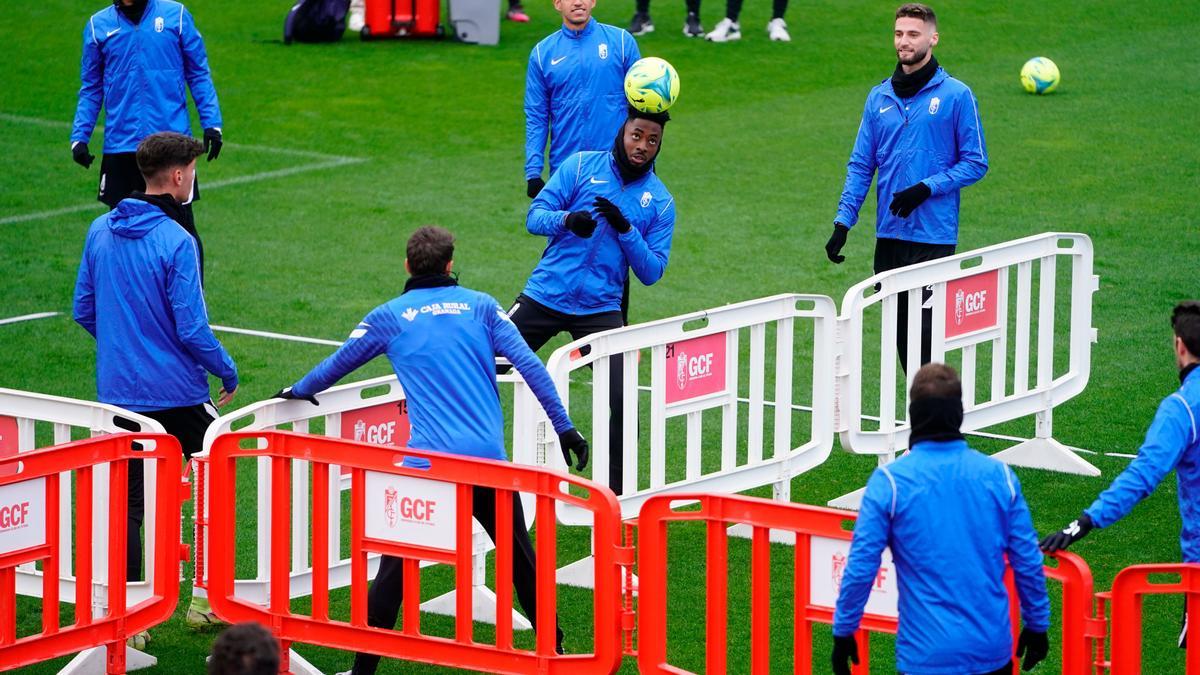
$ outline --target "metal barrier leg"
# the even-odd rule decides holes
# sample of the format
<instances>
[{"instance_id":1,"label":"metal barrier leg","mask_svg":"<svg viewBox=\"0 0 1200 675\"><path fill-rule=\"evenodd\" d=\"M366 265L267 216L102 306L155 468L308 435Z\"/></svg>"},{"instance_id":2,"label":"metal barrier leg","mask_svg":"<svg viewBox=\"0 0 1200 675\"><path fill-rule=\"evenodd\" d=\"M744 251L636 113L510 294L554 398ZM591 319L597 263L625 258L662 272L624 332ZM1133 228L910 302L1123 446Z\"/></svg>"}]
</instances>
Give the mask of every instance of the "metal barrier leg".
<instances>
[{"instance_id":1,"label":"metal barrier leg","mask_svg":"<svg viewBox=\"0 0 1200 675\"><path fill-rule=\"evenodd\" d=\"M1074 450L1052 438L1052 409L1048 407L1045 411L1036 414L1036 436L991 456L1010 465L1088 476L1099 476L1102 472L1090 463L1078 456Z\"/></svg>"}]
</instances>

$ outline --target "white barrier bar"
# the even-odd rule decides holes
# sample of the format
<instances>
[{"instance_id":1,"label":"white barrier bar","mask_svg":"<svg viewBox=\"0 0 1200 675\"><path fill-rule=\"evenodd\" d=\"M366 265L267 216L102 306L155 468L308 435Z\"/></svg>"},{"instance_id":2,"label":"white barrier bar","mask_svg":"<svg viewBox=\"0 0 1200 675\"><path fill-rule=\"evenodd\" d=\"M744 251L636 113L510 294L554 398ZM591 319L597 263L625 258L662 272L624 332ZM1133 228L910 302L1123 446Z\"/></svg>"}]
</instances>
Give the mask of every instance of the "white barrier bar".
<instances>
[{"instance_id":1,"label":"white barrier bar","mask_svg":"<svg viewBox=\"0 0 1200 675\"><path fill-rule=\"evenodd\" d=\"M165 433L161 424L154 420L110 405L10 389L0 388L0 454L9 455L72 442L74 430L81 430L89 437L129 431ZM108 544L109 465L101 464L93 469L93 524L94 544L91 554L93 570L107 570L109 554L125 556L125 551L110 552ZM145 509L143 525L146 549L154 550L156 531L156 473L154 460L144 460ZM72 472L60 473L62 484L59 508L60 538L63 550L72 551L74 514L72 502ZM152 597L154 574L178 574L171 570L155 570L153 556L146 556L143 567L144 581L128 583L126 590L126 605L131 607ZM107 672L105 648L95 648L79 653L59 673L87 674ZM41 597L43 587L42 572L31 563L16 568L16 593L30 597ZM108 612L108 580L100 575L92 580L92 617L102 617ZM74 555L60 567L59 596L64 603L75 597ZM147 668L158 663L154 656L126 647L126 669L133 670ZM43 425L50 425L50 443L38 443L38 428ZM126 428L116 425L117 417L126 421Z\"/></svg>"},{"instance_id":2,"label":"white barrier bar","mask_svg":"<svg viewBox=\"0 0 1200 675\"><path fill-rule=\"evenodd\" d=\"M657 494L684 491L738 492L772 484L777 499L789 499L791 478L822 463L831 453L833 436L835 304L826 296L784 294L608 331L583 338L556 350L547 366L569 411L591 410L591 479L607 484L609 476L609 369L614 356L623 359L622 493L619 497L623 518L633 518L644 501ZM558 571L559 583L590 587L589 563L585 558ZM570 386L572 373L590 367L591 399L573 407ZM567 525L587 526L591 520L581 510L559 505L558 520ZM809 414L808 439L794 445L792 436L795 414ZM794 405L795 375L802 373L811 380L802 387L808 406ZM561 470L566 469L559 450L544 451L545 462ZM797 356L795 335L803 326L808 337ZM649 428L639 428L639 411L649 406ZM745 445L739 445L738 427L744 418L747 428ZM703 430L717 420L721 431L708 437ZM719 408L719 418L709 420L703 413ZM679 416L685 418L681 429L668 423ZM642 466L649 469L648 479L639 479ZM768 381L774 379L773 396L768 398ZM648 355L648 368L639 366L639 359ZM774 350L768 348L767 335L774 337ZM641 399L647 378L649 394ZM648 443L639 444L638 437L648 437Z\"/></svg>"},{"instance_id":3,"label":"white barrier bar","mask_svg":"<svg viewBox=\"0 0 1200 675\"><path fill-rule=\"evenodd\" d=\"M333 387L317 395L319 407L307 401L272 399L255 403L217 418L205 433L203 458L218 435L231 431L277 429L289 424L294 432L312 433L317 420L324 424L322 435L384 445L404 446L408 439L408 417L404 393L394 374ZM348 587L351 577L351 559L341 557L342 542L350 535L341 528L342 491L350 488L349 477L331 471L327 486L311 486L308 462L293 460L289 490L293 504L309 504L311 488L329 490L329 588ZM254 578L234 581L237 597L264 605L269 603L271 552L270 507L271 475L267 458L257 461L257 570ZM308 508L292 509L289 593L294 599L312 594L311 540ZM485 583L486 553L495 547L485 531L476 523L473 539L474 619L495 624L495 596ZM532 395L525 396L526 384L515 372L498 376L499 383L513 386L515 401L513 427L515 460L533 464L533 430L522 425L524 421L533 419L528 411ZM453 616L455 612L454 591L421 603L421 610ZM196 550L206 561L197 567L207 572L207 533L198 529ZM197 494L197 522L206 525L208 500ZM530 630L528 620L513 610L513 628ZM378 569L379 556L371 556L368 563L371 579ZM526 504L527 526L532 525L533 510L532 503ZM200 463L203 471L207 472L207 462ZM535 399L531 406L540 410Z\"/></svg>"},{"instance_id":4,"label":"white barrier bar","mask_svg":"<svg viewBox=\"0 0 1200 675\"><path fill-rule=\"evenodd\" d=\"M931 291L931 359L939 362L957 354L961 363L964 405L963 431L968 433L1035 414L1035 437L993 456L1014 465L1095 476L1101 472L1052 437L1052 408L1084 391L1090 374L1091 346L1097 335L1092 325L1092 297L1099 284L1093 272L1093 247L1086 234L1046 233L878 274L850 288L842 302L839 331L842 350L837 370L839 398L837 426L843 447L851 452L878 455L883 464L908 447L907 394L920 359L922 294ZM879 391L876 401L879 423L872 428L863 424L874 417L864 406L871 374L863 347L876 324L866 314L879 304ZM909 297L906 329L908 370L901 400L896 397L897 370L900 366L896 347L897 300L903 293ZM981 347L987 346L992 365L985 386L977 386ZM1059 259L1070 266L1069 287L1061 300L1056 286ZM856 508L860 491L829 502L835 507ZM1031 342L1035 265L1037 270L1036 342ZM1067 351L1067 369L1055 376L1055 350ZM1070 316L1065 337L1055 332L1056 314ZM1029 378L1031 359L1036 363L1036 380L1031 388ZM1016 269L1015 298L1010 293L1010 272ZM1009 344L1014 346L1011 373L1008 355Z\"/></svg>"}]
</instances>

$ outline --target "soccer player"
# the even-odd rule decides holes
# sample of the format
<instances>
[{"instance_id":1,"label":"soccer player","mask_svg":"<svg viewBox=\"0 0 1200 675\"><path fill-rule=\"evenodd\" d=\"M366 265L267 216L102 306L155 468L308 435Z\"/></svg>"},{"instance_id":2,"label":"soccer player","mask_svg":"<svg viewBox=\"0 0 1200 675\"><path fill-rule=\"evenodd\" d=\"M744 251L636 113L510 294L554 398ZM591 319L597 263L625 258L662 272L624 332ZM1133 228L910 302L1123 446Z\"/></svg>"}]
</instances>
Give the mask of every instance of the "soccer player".
<instances>
[{"instance_id":1,"label":"soccer player","mask_svg":"<svg viewBox=\"0 0 1200 675\"><path fill-rule=\"evenodd\" d=\"M852 152L831 236L825 247L828 258L839 265L845 258L840 253L855 222L874 175L878 172L876 241L873 270L878 273L954 254L957 242L960 190L982 179L988 168L987 153L975 97L967 86L942 70L932 52L939 39L935 14L929 6L908 2L896 10L894 43L899 61L892 76L873 88L868 95ZM902 368L907 369L907 294L900 294L897 305L897 345ZM922 311L921 363L930 361L931 309ZM926 301L932 296L928 288L923 294Z\"/></svg>"},{"instance_id":2,"label":"soccer player","mask_svg":"<svg viewBox=\"0 0 1200 675\"><path fill-rule=\"evenodd\" d=\"M191 134L185 87L191 91L203 129L204 150L209 162L217 158L222 146L221 115L203 41L187 8L172 0L113 0L110 5L95 13L84 26L81 65L81 86L70 140L73 160L88 169L95 158L89 151L88 144L102 106L105 114L104 144L97 199L112 209L133 192L147 189L134 154L140 142L153 132L166 131ZM203 273L203 248L194 223L192 202L199 198L198 184L194 180L179 209L179 223L196 241L202 277Z\"/></svg>"},{"instance_id":3,"label":"soccer player","mask_svg":"<svg viewBox=\"0 0 1200 675\"><path fill-rule=\"evenodd\" d=\"M551 418L566 463L582 470L588 460L588 445L566 413L549 374L496 301L488 295L459 286L452 275L454 239L446 229L422 226L408 239L405 266L410 275L402 295L374 309L356 327L342 346L295 384L276 393L277 398L316 400L314 396L373 358L385 352L406 394L411 424L410 447L506 461L503 420L496 381L494 357L499 353L513 363ZM526 529L521 500L513 493L513 580L519 600L536 631L535 554ZM391 629L396 622L402 598L403 568L401 559L384 555L368 597L368 625ZM473 494L473 515L495 541L495 490L476 487ZM380 657L359 652L352 673L375 673ZM562 630L557 630L557 646L562 651Z\"/></svg>"},{"instance_id":4,"label":"soccer player","mask_svg":"<svg viewBox=\"0 0 1200 675\"><path fill-rule=\"evenodd\" d=\"M899 627L896 639L896 666L900 672L1004 675L1013 673L1010 602L1004 581L1006 556L1014 574L1024 625L1018 640L1016 656L1024 656L1023 670L1029 670L1048 655L1049 606L1041 554L1018 479L1009 467L970 448L959 431L963 416L961 382L952 367L932 362L916 372L910 393L911 451L896 462L878 467L870 477L855 528L834 616L833 673L849 675L849 661L858 662L855 637L886 546L891 548L898 586Z\"/></svg>"},{"instance_id":5,"label":"soccer player","mask_svg":"<svg viewBox=\"0 0 1200 675\"><path fill-rule=\"evenodd\" d=\"M566 159L576 152L606 149L625 118L624 78L627 71L641 56L636 40L625 30L598 22L591 16L596 0L555 0L554 5L561 15L564 23L560 29L537 44L531 52L528 64L524 105L526 121L525 170L528 198L535 198L545 185L542 175L549 132L549 176L553 174Z\"/></svg>"},{"instance_id":6,"label":"soccer player","mask_svg":"<svg viewBox=\"0 0 1200 675\"><path fill-rule=\"evenodd\" d=\"M706 35L705 40L713 42L729 42L739 40L741 36L739 18L743 0L726 0L726 16L717 25L714 30ZM772 18L767 25L768 38L772 41L790 42L790 37L784 17L787 7L787 0L773 0Z\"/></svg>"},{"instance_id":7,"label":"soccer player","mask_svg":"<svg viewBox=\"0 0 1200 675\"><path fill-rule=\"evenodd\" d=\"M1151 494L1170 471L1177 470L1179 505L1182 522L1180 540L1183 562L1200 563L1200 426L1197 421L1200 417L1200 340L1200 301L1187 301L1177 305L1172 312L1173 348L1181 386L1161 401L1137 456L1079 517L1062 530L1047 537L1040 543L1045 552L1064 550L1094 529L1107 527L1129 514L1136 504ZM1180 639L1182 647L1186 629L1186 618Z\"/></svg>"},{"instance_id":8,"label":"soccer player","mask_svg":"<svg viewBox=\"0 0 1200 675\"><path fill-rule=\"evenodd\" d=\"M610 152L579 152L565 161L531 205L525 222L530 233L548 238L547 246L525 287L508 313L531 348L536 350L560 332L567 331L574 339L626 325L622 310L623 291L628 281L630 269L645 286L655 284L666 271L674 228L675 210L672 197L653 170L669 115L644 113L629 107L627 121L620 127ZM622 358L614 357L610 364L610 467L609 486L618 494L622 494Z\"/></svg>"},{"instance_id":9,"label":"soccer player","mask_svg":"<svg viewBox=\"0 0 1200 675\"><path fill-rule=\"evenodd\" d=\"M179 441L186 459L201 450L206 429L217 416L205 371L222 380L217 406L229 404L239 386L236 366L210 328L200 279L197 243L183 228L184 204L193 186L196 158L205 152L202 144L189 136L168 131L150 135L140 143L135 156L146 185L146 192L134 192L92 223L87 235L75 287L73 318L96 339L96 372L98 400L156 419ZM143 474L140 459L130 463L127 566L130 579L140 579L142 569L141 527L144 514ZM192 611L208 614L207 600L195 595L187 621L197 623Z\"/></svg>"},{"instance_id":10,"label":"soccer player","mask_svg":"<svg viewBox=\"0 0 1200 675\"><path fill-rule=\"evenodd\" d=\"M635 13L631 21L629 31L634 37L655 31L655 27L649 13L650 0L636 0L636 6ZM687 14L683 28L683 34L687 37L702 37L705 33L699 19L700 0L686 0Z\"/></svg>"}]
</instances>

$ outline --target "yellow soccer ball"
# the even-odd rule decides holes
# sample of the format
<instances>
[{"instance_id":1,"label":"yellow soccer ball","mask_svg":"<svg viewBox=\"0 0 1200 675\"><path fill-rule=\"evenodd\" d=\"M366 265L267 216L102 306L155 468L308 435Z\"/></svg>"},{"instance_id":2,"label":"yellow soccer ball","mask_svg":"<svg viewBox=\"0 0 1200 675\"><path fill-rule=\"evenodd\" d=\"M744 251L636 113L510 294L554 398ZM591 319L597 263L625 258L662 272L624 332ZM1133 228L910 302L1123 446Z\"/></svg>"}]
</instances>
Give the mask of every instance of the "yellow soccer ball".
<instances>
[{"instance_id":1,"label":"yellow soccer ball","mask_svg":"<svg viewBox=\"0 0 1200 675\"><path fill-rule=\"evenodd\" d=\"M673 105L679 96L680 82L676 71L667 60L656 57L645 57L634 63L626 74L624 81L624 88L627 100L630 105L642 112L657 113L665 111Z\"/></svg>"},{"instance_id":2,"label":"yellow soccer ball","mask_svg":"<svg viewBox=\"0 0 1200 675\"><path fill-rule=\"evenodd\" d=\"M1055 63L1046 57L1035 57L1025 63L1020 72L1020 81L1027 92L1035 94L1047 94L1055 91L1060 82L1060 72Z\"/></svg>"}]
</instances>

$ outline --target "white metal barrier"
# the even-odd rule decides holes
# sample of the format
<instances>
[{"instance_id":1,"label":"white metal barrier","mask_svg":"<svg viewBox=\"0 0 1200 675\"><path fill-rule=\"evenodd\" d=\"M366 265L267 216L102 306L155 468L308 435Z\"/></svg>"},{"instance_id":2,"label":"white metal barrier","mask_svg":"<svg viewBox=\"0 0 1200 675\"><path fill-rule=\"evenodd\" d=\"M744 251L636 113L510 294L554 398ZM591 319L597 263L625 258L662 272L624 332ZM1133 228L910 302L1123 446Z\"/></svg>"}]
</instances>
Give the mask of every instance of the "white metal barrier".
<instances>
[{"instance_id":1,"label":"white metal barrier","mask_svg":"<svg viewBox=\"0 0 1200 675\"><path fill-rule=\"evenodd\" d=\"M883 464L908 447L907 396L917 366L901 371L895 337L899 329L907 332L907 363L920 364L922 304L931 311L931 360L960 360L964 409L963 432L971 432L1036 414L1036 436L992 456L1010 464L1085 475L1099 475L1099 470L1052 437L1052 408L1084 391L1090 374L1091 346L1098 336L1092 325L1092 295L1098 288L1098 277L1093 274L1093 249L1090 239L1084 234L1046 233L878 274L852 287L843 299L839 321L838 404L837 428L844 448L856 453L879 455ZM878 328L878 371L865 352L874 328ZM856 509L862 490L829 502L834 506ZM876 371L878 376L877 410L863 410ZM1057 276L1060 259L1069 265L1068 286L1060 296ZM898 327L898 299L906 294L909 308L905 325ZM1067 369L1055 375L1056 351L1067 350ZM1056 333L1056 321L1067 318L1066 335ZM978 368L981 355L991 360L988 371ZM1033 384L1030 380L1031 365L1037 369ZM904 382L898 397L897 380ZM878 320L872 308L879 306ZM1036 324L1036 340L1030 338Z\"/></svg>"},{"instance_id":2,"label":"white metal barrier","mask_svg":"<svg viewBox=\"0 0 1200 675\"><path fill-rule=\"evenodd\" d=\"M333 387L317 395L319 407L307 401L274 399L258 402L222 416L207 429L201 458L206 457L217 436L228 431L275 429L287 424L296 432L315 433L312 422L322 420L322 435L385 445L404 446L409 438L408 415L403 391L394 374ZM350 489L349 476L331 472L328 486L310 486L308 461L292 461L289 487L293 504L310 504L310 489L329 490L329 588L349 587L351 576L351 558L342 556L342 545L350 533L342 531L342 491ZM271 551L270 500L272 490L268 459L262 457L257 465L257 558L255 578L235 580L235 593L240 598L265 605L269 603ZM309 508L292 509L291 538L290 597L303 597L312 594L312 571ZM522 406L538 406L535 398L523 394L527 387L516 371L496 378L514 389L513 440L514 453L519 457L532 457L536 430L524 421L536 420L536 415ZM474 533L473 577L474 581L473 612L474 620L495 623L495 593L485 585L486 555L495 545L477 522ZM207 506L208 462L202 460L198 465L196 485L197 493L197 582L207 579ZM456 608L453 591L421 603L422 611L453 616ZM530 630L529 622L514 610L513 628ZM369 573L372 579L379 565L378 555L369 557ZM303 658L293 653L292 668L309 668ZM532 525L532 501L526 507L528 525Z\"/></svg>"},{"instance_id":3,"label":"white metal barrier","mask_svg":"<svg viewBox=\"0 0 1200 675\"><path fill-rule=\"evenodd\" d=\"M162 425L154 420L110 405L16 390L0 388L0 457L71 442L80 430L89 437L128 431L164 433ZM91 553L92 569L108 569L110 556L107 516L109 468L106 463L93 469L93 524L94 545ZM144 460L145 498L144 530L146 549L154 550L157 517L154 460ZM59 508L60 537L64 550L72 550L74 514L72 502L72 472L63 472ZM143 568L145 581L128 583L126 601L129 608L151 597L154 574L178 574L178 571L154 569L154 556L147 556ZM106 653L103 647L82 651L62 669L61 673L106 673ZM42 573L31 563L17 568L16 591L20 596L41 597L43 586ZM108 604L107 578L98 577L92 580L92 614L96 617L105 616ZM69 563L60 567L59 598L75 598L74 556ZM128 670L147 668L158 663L154 656L126 647L126 666ZM117 417L126 420L124 427L116 425ZM126 556L126 551L114 551L114 555Z\"/></svg>"},{"instance_id":4,"label":"white metal barrier","mask_svg":"<svg viewBox=\"0 0 1200 675\"><path fill-rule=\"evenodd\" d=\"M790 479L824 462L833 445L834 345L836 306L827 296L784 294L603 332L570 343L554 352L547 363L563 401L577 422L590 409L591 479L607 485L609 474L609 406L610 360L622 356L622 493L619 498L623 518L634 518L643 502L655 495L679 491L739 492L772 484L776 499L790 500ZM558 582L590 588L590 562L585 558L558 571ZM719 460L706 460L705 411L719 411ZM570 387L571 373L590 367L591 396L573 408ZM537 461L566 470L551 433L546 435ZM557 518L566 525L588 525L588 513L560 504ZM796 415L809 415L808 429L799 443L793 441ZM639 422L640 413L648 408L649 426ZM807 343L796 344L797 332L805 333ZM746 428L744 443L739 437L739 425ZM768 348L768 334L773 334L773 350ZM648 369L640 360L648 352ZM683 448L682 456L671 453L674 448ZM684 424L670 424L681 416Z\"/></svg>"}]
</instances>

